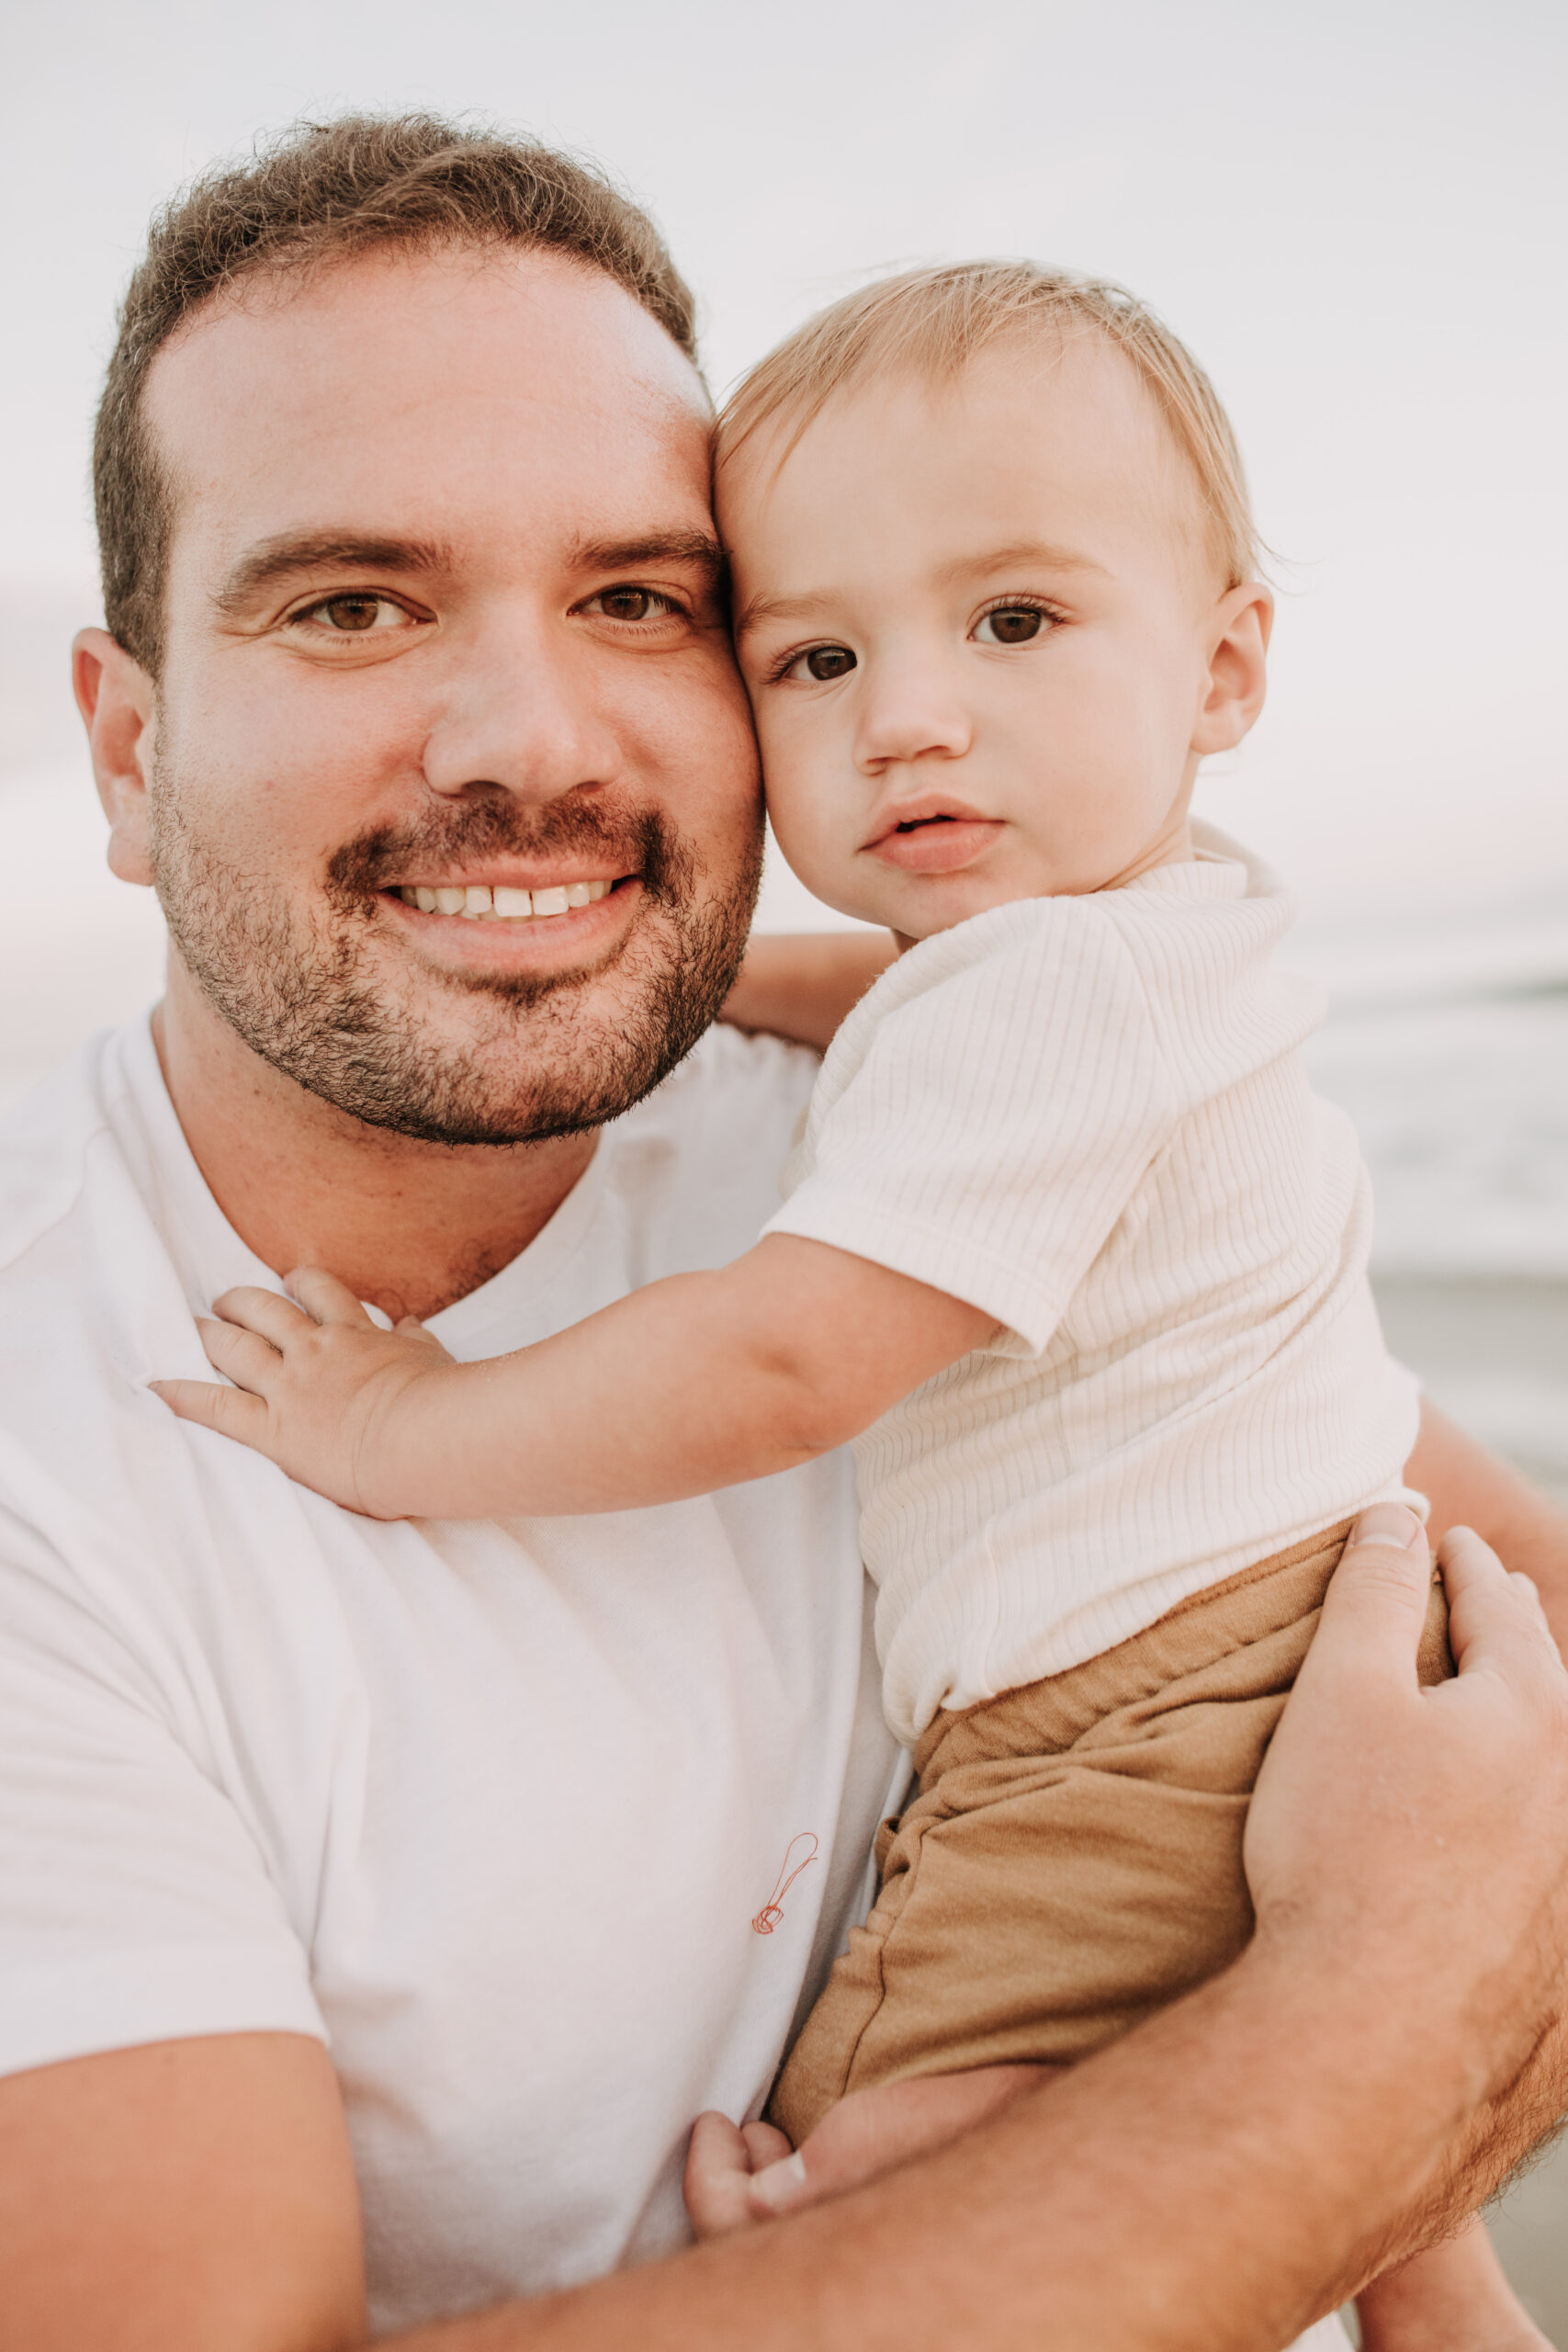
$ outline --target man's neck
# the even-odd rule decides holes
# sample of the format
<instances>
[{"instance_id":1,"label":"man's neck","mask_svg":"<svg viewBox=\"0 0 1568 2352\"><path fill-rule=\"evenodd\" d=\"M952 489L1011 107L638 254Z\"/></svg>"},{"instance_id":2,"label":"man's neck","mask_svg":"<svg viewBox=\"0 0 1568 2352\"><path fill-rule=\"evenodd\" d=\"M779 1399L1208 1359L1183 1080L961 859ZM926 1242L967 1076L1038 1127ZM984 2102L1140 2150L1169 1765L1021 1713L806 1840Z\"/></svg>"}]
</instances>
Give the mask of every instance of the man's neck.
<instances>
[{"instance_id":1,"label":"man's neck","mask_svg":"<svg viewBox=\"0 0 1568 2352\"><path fill-rule=\"evenodd\" d=\"M154 1039L173 1104L200 1171L230 1224L254 1254L281 1276L301 1264L324 1267L389 1314L431 1315L478 1287L527 1248L585 1171L595 1146L592 1134L512 1147L450 1147L404 1137L366 1125L310 1094L254 1054L209 1004L173 957L168 995L153 1018Z\"/></svg>"}]
</instances>

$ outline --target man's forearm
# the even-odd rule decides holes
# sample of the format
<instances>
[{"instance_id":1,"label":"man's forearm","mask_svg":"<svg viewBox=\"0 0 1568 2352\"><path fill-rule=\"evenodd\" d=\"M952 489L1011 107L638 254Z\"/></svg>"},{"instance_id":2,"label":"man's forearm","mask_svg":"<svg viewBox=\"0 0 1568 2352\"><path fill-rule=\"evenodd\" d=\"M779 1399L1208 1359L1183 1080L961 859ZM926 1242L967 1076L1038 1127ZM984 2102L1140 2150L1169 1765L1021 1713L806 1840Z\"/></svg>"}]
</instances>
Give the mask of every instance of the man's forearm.
<instances>
[{"instance_id":1,"label":"man's forearm","mask_svg":"<svg viewBox=\"0 0 1568 2352\"><path fill-rule=\"evenodd\" d=\"M1235 1970L950 2149L825 2207L570 2292L398 2339L402 2352L676 2352L813 2346L813 2351L1007 2352L1044 2341L1056 2352L1255 2352L1285 2343L1381 2267L1483 2196L1517 2148L1483 2157L1483 2176L1438 2186L1432 2152L1451 2144L1465 2105L1440 2026L1393 1986L1348 1997L1328 1973L1253 1951Z\"/></svg>"},{"instance_id":2,"label":"man's forearm","mask_svg":"<svg viewBox=\"0 0 1568 2352\"><path fill-rule=\"evenodd\" d=\"M896 948L890 933L881 931L809 934L755 935L750 943L739 977L721 1012L721 1020L748 1031L769 1033L824 1050L853 1006L892 961Z\"/></svg>"}]
</instances>

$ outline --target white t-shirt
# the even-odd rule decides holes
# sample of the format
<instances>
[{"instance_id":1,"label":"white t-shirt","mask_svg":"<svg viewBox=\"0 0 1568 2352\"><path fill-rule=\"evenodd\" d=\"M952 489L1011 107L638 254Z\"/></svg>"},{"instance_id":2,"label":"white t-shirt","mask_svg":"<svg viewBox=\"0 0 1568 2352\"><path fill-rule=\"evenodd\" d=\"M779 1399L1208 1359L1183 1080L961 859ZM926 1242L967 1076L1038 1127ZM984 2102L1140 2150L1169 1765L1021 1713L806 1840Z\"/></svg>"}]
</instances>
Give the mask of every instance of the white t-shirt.
<instances>
[{"instance_id":1,"label":"white t-shirt","mask_svg":"<svg viewBox=\"0 0 1568 2352\"><path fill-rule=\"evenodd\" d=\"M177 1421L143 1385L150 1376L206 1373L191 1315L234 1283L276 1283L229 1228L188 1155L143 1023L96 1044L0 1127L0 2072L170 2037L278 2028L326 2039L343 2085L364 2204L374 2322L381 2331L583 2279L683 2240L679 2174L691 2120L704 2108L753 2111L863 1892L868 1844L901 1763L880 1721L847 1456L683 1505L576 1521L378 1525L337 1510L242 1447ZM726 1261L753 1242L818 1065L798 1050L716 1030L649 1102L604 1135L589 1171L528 1250L432 1325L457 1357L488 1356L544 1337L654 1277ZM811 1840L767 1934L751 1925Z\"/></svg>"},{"instance_id":2,"label":"white t-shirt","mask_svg":"<svg viewBox=\"0 0 1568 2352\"><path fill-rule=\"evenodd\" d=\"M876 1623L889 1722L911 1741L933 1716L1068 1668L1146 1628L1179 1601L1380 1498L1399 1497L1419 1417L1416 1385L1387 1355L1368 1283L1371 1193L1349 1121L1311 1093L1296 1050L1322 1017L1319 992L1270 964L1293 909L1276 881L1224 839L1201 828L1197 854L1110 892L1008 903L923 941L896 962L842 1026L825 1060L773 1230L829 1242L970 1302L997 1318L998 1337L915 1391L858 1441L863 1551L880 1589Z\"/></svg>"}]
</instances>

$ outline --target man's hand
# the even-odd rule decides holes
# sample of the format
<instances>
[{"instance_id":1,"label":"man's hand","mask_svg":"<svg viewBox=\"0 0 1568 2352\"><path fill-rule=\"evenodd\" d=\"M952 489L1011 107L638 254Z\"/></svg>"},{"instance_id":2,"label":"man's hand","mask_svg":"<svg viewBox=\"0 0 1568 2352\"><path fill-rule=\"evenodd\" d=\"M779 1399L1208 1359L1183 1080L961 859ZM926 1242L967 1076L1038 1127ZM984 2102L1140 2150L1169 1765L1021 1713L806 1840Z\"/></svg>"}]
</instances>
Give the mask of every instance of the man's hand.
<instances>
[{"instance_id":1,"label":"man's hand","mask_svg":"<svg viewBox=\"0 0 1568 2352\"><path fill-rule=\"evenodd\" d=\"M1326 1598L1320 1628L1263 1767L1247 1829L1246 1861L1258 1922L1255 1954L1265 1966L1284 1953L1296 1972L1315 1949L1330 1978L1353 1966L1369 2003L1386 2001L1388 2020L1416 2021L1432 2043L1432 2084L1449 2081L1451 2121L1435 2143L1422 2193L1431 2200L1425 2235L1451 2223L1463 2201L1479 2204L1568 2107L1568 2022L1562 2014L1568 1941L1568 1877L1562 1864L1568 1822L1568 1680L1530 1578L1510 1574L1471 1529L1450 1529L1438 1546L1458 1678L1424 1689L1416 1680L1415 1654L1430 1584L1426 1532L1400 1505L1378 1505L1364 1513ZM1424 2242L1419 2206L1399 2226L1390 2249L1406 2254Z\"/></svg>"},{"instance_id":2,"label":"man's hand","mask_svg":"<svg viewBox=\"0 0 1568 2352\"><path fill-rule=\"evenodd\" d=\"M1270 1752L1248 1825L1246 1855L1267 1967L1272 1943L1294 1971L1318 1949L1325 1977L1383 1963L1405 1998L1412 1951L1436 1942L1495 1939L1495 1950L1470 1951L1455 2047L1493 2052L1464 2163L1475 2168L1474 2201L1555 2118L1555 2104L1568 2097L1559 2044L1554 2073L1537 2049L1540 2025L1561 1995L1548 1957L1568 1942L1568 1894L1551 1867L1568 1809L1568 1687L1530 1580L1508 1574L1472 1530L1453 1530L1440 1546L1459 1678L1427 1690L1416 1682L1416 1654L1431 1588L1426 1533L1413 1512L1387 1504L1364 1512L1332 1587L1321 1628ZM972 2129L1049 2070L1019 2066L893 2085L840 2101L796 2155L771 2126L699 2118L685 2173L687 2208L699 2237L715 2237L835 2197ZM1473 1870L1504 1819L1538 1824L1508 1838L1477 1921L1444 1858ZM1540 1962L1515 1990L1519 2030L1513 2048L1474 2007L1491 1997L1522 1951ZM1389 2220L1409 2246L1454 2219L1458 2199L1446 2183L1443 2206ZM1542 1717L1561 1725L1544 1784L1539 1754ZM1465 1916L1467 1933L1434 1914L1434 1897Z\"/></svg>"},{"instance_id":3,"label":"man's hand","mask_svg":"<svg viewBox=\"0 0 1568 2352\"><path fill-rule=\"evenodd\" d=\"M319 1270L304 1269L288 1277L294 1301L256 1286L233 1289L215 1300L215 1318L200 1318L197 1326L209 1360L233 1385L227 1387L183 1379L149 1384L179 1416L241 1441L270 1457L294 1478L347 1508L379 1520L407 1516L408 1447L416 1426L427 1436L445 1368L454 1363L446 1351L413 1317L403 1317L391 1332L379 1329L346 1286Z\"/></svg>"}]
</instances>

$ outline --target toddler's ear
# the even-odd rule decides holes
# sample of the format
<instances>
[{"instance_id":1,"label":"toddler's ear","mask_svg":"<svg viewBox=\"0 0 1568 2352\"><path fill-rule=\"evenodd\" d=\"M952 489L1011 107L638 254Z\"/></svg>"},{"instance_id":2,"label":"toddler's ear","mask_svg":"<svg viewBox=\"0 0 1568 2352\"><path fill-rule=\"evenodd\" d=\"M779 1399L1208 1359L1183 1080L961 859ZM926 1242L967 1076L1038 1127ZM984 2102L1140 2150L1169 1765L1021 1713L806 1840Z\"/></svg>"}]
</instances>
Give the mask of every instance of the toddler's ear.
<instances>
[{"instance_id":1,"label":"toddler's ear","mask_svg":"<svg viewBox=\"0 0 1568 2352\"><path fill-rule=\"evenodd\" d=\"M1207 689L1198 713L1190 748L1201 757L1229 749L1243 741L1262 709L1267 689L1267 651L1275 606L1272 594L1263 582L1248 582L1227 592L1215 607L1210 623Z\"/></svg>"}]
</instances>

